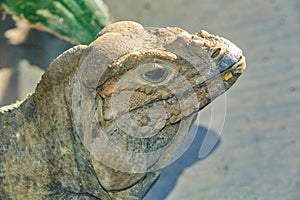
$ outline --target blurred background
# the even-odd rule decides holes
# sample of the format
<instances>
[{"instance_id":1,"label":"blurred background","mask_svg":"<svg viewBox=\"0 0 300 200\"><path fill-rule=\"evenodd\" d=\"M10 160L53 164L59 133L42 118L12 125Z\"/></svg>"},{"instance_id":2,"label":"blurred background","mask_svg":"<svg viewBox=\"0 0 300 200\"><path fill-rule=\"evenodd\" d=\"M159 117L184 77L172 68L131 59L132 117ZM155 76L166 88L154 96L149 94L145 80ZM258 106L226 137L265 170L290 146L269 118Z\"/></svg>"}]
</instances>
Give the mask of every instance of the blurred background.
<instances>
[{"instance_id":1,"label":"blurred background","mask_svg":"<svg viewBox=\"0 0 300 200\"><path fill-rule=\"evenodd\" d=\"M242 1L232 0L223 1L219 0L212 1L206 0L121 0L106 0L115 21L126 20L136 21L147 27L159 27L174 26L182 28L192 33L203 29L211 33L222 36L230 40L243 50L247 60L247 70L233 87L226 94L226 116L222 130L217 129L221 122L218 117L224 115L224 110L214 109L215 115L211 116L212 106L218 109L218 104L224 105L224 98L215 102L201 112L198 133L194 142L189 150L178 160L164 171L157 183L146 197L147 200L158 199L178 200L215 199L278 199L295 200L300 199L300 60L300 1L296 0L285 1L273 0L246 0ZM24 34L28 34L25 41L19 45L11 45L7 38L12 33L7 31L15 27L8 15L0 24L0 105L8 104L24 98L28 92L32 92L42 73L53 59L72 45L44 32L24 29ZM204 135L217 136L221 134L221 138L214 150L205 159L199 159L198 154Z\"/></svg>"}]
</instances>

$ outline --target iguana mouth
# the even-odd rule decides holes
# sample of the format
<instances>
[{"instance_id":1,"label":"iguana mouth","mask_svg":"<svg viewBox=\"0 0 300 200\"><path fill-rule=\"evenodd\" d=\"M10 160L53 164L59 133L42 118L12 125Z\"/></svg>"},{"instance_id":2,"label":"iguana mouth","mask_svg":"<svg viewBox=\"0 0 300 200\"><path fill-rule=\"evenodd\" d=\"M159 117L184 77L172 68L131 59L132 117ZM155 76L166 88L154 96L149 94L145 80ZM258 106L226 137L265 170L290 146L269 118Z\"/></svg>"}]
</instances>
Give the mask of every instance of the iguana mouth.
<instances>
[{"instance_id":1,"label":"iguana mouth","mask_svg":"<svg viewBox=\"0 0 300 200\"><path fill-rule=\"evenodd\" d=\"M206 78L208 79L204 81L199 84L198 84L193 87L194 89L199 88L208 83L212 80L216 78L216 77L220 77L222 74L224 77L224 82L228 81L233 75L237 78L242 74L246 67L245 57L244 56L240 56L240 58L238 62L236 62L229 66L224 69L222 69L214 73L212 74L214 75L210 75ZM229 73L233 73L231 75L227 74Z\"/></svg>"}]
</instances>

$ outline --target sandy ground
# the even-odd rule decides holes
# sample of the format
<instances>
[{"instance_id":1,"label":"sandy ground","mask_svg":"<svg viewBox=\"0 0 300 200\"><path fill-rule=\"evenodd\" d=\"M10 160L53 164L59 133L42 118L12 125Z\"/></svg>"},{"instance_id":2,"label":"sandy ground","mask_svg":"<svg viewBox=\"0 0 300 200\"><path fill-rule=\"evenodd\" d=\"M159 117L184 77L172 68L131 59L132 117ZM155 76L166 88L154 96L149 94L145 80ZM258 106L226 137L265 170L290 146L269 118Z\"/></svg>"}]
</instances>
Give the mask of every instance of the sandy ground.
<instances>
[{"instance_id":1,"label":"sandy ground","mask_svg":"<svg viewBox=\"0 0 300 200\"><path fill-rule=\"evenodd\" d=\"M300 199L300 68L300 1L296 0L285 1L267 0L269 1L249 0L240 1L232 0L225 1L217 0L213 1L205 0L169 0L165 1L108 0L108 4L116 20L135 20L146 26L176 26L181 27L191 32L195 32L201 29L226 37L242 48L247 59L247 70L234 87L229 90L226 96L205 109L201 114L198 133L194 142L189 150L178 160L164 171L157 183L145 199L149 200L158 199L176 200L221 199L276 199L295 200ZM221 134L221 138L211 153L204 159L198 159L198 153L205 135L215 138ZM219 130L223 123L222 117L226 114L223 128Z\"/></svg>"}]
</instances>

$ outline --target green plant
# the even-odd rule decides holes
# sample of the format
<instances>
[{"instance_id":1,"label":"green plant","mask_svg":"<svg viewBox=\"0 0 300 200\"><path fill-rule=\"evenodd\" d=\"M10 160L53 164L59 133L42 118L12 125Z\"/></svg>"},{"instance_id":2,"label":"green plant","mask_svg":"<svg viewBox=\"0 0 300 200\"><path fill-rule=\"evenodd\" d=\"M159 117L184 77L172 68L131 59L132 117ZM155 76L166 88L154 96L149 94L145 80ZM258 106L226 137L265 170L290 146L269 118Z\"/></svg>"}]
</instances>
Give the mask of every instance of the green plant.
<instances>
[{"instance_id":1,"label":"green plant","mask_svg":"<svg viewBox=\"0 0 300 200\"><path fill-rule=\"evenodd\" d=\"M90 43L101 29L112 22L112 18L106 5L102 0L42 0L44 1L36 0L0 0L0 6L5 13L13 15L20 19L26 19L31 26L38 29L50 32L72 43L77 43L86 44Z\"/></svg>"}]
</instances>

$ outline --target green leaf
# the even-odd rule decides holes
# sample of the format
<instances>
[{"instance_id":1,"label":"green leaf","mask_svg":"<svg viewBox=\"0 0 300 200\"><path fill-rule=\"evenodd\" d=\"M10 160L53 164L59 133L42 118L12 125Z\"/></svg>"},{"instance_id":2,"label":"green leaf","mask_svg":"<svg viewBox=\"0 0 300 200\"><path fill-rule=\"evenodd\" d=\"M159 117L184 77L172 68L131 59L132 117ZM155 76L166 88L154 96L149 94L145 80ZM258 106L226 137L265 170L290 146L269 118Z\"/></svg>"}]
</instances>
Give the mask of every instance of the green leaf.
<instances>
[{"instance_id":1,"label":"green leaf","mask_svg":"<svg viewBox=\"0 0 300 200\"><path fill-rule=\"evenodd\" d=\"M21 18L25 18L29 23L29 24L38 29L48 31L65 39L70 42L75 43L88 44L92 41L99 31L112 22L112 18L105 3L100 0L42 0L0 0L0 5L7 13Z\"/></svg>"}]
</instances>

